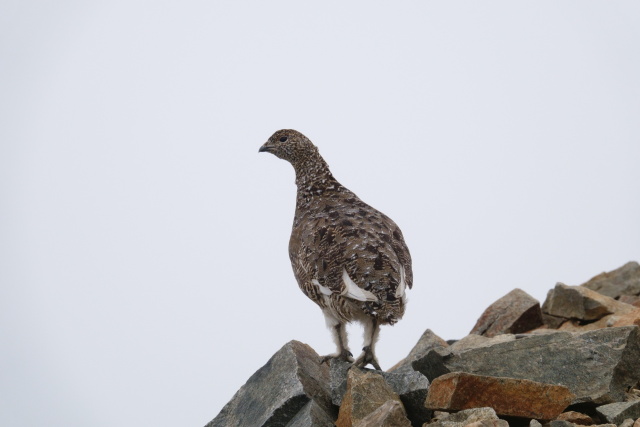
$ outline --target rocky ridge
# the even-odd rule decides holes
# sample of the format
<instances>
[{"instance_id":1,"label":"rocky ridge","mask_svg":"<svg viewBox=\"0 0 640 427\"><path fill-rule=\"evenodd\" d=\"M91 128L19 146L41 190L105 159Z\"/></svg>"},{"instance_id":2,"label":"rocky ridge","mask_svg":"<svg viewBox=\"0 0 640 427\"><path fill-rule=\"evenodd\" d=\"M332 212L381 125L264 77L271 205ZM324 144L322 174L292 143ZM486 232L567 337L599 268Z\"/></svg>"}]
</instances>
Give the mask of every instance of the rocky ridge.
<instances>
[{"instance_id":1,"label":"rocky ridge","mask_svg":"<svg viewBox=\"0 0 640 427\"><path fill-rule=\"evenodd\" d=\"M559 283L550 291L542 304L522 290L515 289L488 307L467 336L460 340L447 342L428 328L407 356L386 372L353 368L348 363L337 360L322 365L317 353L308 345L295 341L288 342L261 368L253 374L221 411L206 427L255 426L310 427L366 427L549 426L554 427L596 425L607 426L640 427L640 264L631 261L617 270L601 274L577 287Z\"/></svg>"}]
</instances>

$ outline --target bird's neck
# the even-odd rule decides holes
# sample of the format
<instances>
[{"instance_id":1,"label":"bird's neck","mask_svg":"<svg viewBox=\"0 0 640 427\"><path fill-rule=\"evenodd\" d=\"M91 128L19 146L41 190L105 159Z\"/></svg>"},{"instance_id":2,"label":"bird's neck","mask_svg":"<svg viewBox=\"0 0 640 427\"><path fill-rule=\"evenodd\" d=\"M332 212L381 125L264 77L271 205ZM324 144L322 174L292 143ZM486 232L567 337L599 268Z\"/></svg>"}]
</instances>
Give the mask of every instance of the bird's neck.
<instances>
[{"instance_id":1,"label":"bird's neck","mask_svg":"<svg viewBox=\"0 0 640 427\"><path fill-rule=\"evenodd\" d=\"M296 175L296 183L298 190L298 196L305 198L320 195L326 191L337 189L340 185L334 178L329 169L328 165L318 153L314 153L314 155L293 164Z\"/></svg>"}]
</instances>

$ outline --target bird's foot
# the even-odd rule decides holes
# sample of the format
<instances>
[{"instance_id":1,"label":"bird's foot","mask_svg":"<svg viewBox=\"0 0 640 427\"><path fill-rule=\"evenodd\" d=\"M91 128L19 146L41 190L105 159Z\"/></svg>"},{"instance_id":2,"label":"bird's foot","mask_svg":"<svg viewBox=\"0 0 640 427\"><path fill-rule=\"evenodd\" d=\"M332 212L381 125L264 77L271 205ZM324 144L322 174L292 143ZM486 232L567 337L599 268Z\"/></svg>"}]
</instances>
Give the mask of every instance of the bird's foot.
<instances>
[{"instance_id":1,"label":"bird's foot","mask_svg":"<svg viewBox=\"0 0 640 427\"><path fill-rule=\"evenodd\" d=\"M354 363L354 367L355 366L359 368L363 368L370 363L376 370L382 370L370 346L365 346L362 353Z\"/></svg>"},{"instance_id":2,"label":"bird's foot","mask_svg":"<svg viewBox=\"0 0 640 427\"><path fill-rule=\"evenodd\" d=\"M347 362L354 362L353 355L349 350L344 349L341 351L336 353L323 356L320 359L320 363L323 364L328 362L332 359L338 359L343 360Z\"/></svg>"}]
</instances>

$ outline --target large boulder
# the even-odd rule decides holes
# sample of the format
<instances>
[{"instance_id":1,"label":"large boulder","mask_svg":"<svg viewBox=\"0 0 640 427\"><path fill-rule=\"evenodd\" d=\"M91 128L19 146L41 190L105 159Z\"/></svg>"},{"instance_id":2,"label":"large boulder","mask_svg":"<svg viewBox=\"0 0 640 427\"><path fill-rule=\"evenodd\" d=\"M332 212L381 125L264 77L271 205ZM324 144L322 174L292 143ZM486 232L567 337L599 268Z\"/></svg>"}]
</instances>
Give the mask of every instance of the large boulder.
<instances>
[{"instance_id":1,"label":"large boulder","mask_svg":"<svg viewBox=\"0 0 640 427\"><path fill-rule=\"evenodd\" d=\"M465 372L478 375L526 379L543 383L566 386L576 396L572 404L587 402L598 404L604 404L624 400L626 391L637 384L640 377L640 339L638 326L627 326L595 330L583 333L555 332L538 335L530 335L515 340L513 336L499 336L492 339L476 336L476 342L462 340L446 349L433 350L415 364L430 381L449 372Z\"/></svg>"},{"instance_id":2,"label":"large boulder","mask_svg":"<svg viewBox=\"0 0 640 427\"><path fill-rule=\"evenodd\" d=\"M256 425L267 426L287 425L310 401L315 402L320 409L326 412L328 419L335 419L335 410L332 406L328 387L329 379L329 372L326 364L320 364L320 357L310 346L296 341L291 341L274 354L266 364L252 375L220 412L206 427L224 427Z\"/></svg>"},{"instance_id":3,"label":"large boulder","mask_svg":"<svg viewBox=\"0 0 640 427\"><path fill-rule=\"evenodd\" d=\"M575 396L564 386L545 384L529 380L483 376L475 375L462 372L455 372L438 377L434 380L429 391L425 404L428 409L454 411L482 407L492 407L499 416L507 416L550 420L556 418L571 402Z\"/></svg>"},{"instance_id":4,"label":"large boulder","mask_svg":"<svg viewBox=\"0 0 640 427\"><path fill-rule=\"evenodd\" d=\"M543 324L542 314L539 301L532 297L521 289L516 288L489 306L480 317L470 333L492 337L501 334L511 333L512 334L526 332L539 327Z\"/></svg>"},{"instance_id":5,"label":"large boulder","mask_svg":"<svg viewBox=\"0 0 640 427\"><path fill-rule=\"evenodd\" d=\"M640 295L640 265L636 262L632 261L617 269L609 272L605 272L598 275L581 285L599 293L616 299L623 295L628 295L635 296Z\"/></svg>"}]
</instances>

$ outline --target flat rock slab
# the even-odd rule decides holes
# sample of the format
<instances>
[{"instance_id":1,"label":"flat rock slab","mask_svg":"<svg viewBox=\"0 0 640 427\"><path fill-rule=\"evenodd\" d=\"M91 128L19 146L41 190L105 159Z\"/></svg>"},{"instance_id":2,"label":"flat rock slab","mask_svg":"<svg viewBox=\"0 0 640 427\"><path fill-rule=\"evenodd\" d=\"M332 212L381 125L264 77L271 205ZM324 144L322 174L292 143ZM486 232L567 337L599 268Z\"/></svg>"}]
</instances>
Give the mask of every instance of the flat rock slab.
<instances>
[{"instance_id":1,"label":"flat rock slab","mask_svg":"<svg viewBox=\"0 0 640 427\"><path fill-rule=\"evenodd\" d=\"M379 373L362 371L357 368L351 368L348 373L347 390L341 404L336 425L338 427L351 427L357 424L376 410L390 400L397 402L402 408L402 403L398 395L392 391L390 387Z\"/></svg>"},{"instance_id":2,"label":"flat rock slab","mask_svg":"<svg viewBox=\"0 0 640 427\"><path fill-rule=\"evenodd\" d=\"M333 411L328 387L329 379L328 366L319 363L319 356L310 346L296 341L291 341L281 348L264 366L254 373L214 419L206 427L257 426L286 426L308 402L312 400L329 414Z\"/></svg>"},{"instance_id":3,"label":"flat rock slab","mask_svg":"<svg viewBox=\"0 0 640 427\"><path fill-rule=\"evenodd\" d=\"M640 418L640 401L633 401L629 402L623 402L613 403L601 406L595 409L607 422L618 425L627 419L631 419L635 420Z\"/></svg>"},{"instance_id":4,"label":"flat rock slab","mask_svg":"<svg viewBox=\"0 0 640 427\"><path fill-rule=\"evenodd\" d=\"M618 298L623 295L640 295L640 265L636 262L632 261L617 269L609 272L602 273L594 277L587 282L581 285L582 286L593 290L604 295L614 298Z\"/></svg>"},{"instance_id":5,"label":"flat rock slab","mask_svg":"<svg viewBox=\"0 0 640 427\"><path fill-rule=\"evenodd\" d=\"M455 372L436 378L431 385L425 404L427 408L435 410L460 410L483 407L492 407L498 415L550 420L555 418L570 404L574 397L567 387L536 382L528 380L482 376L459 372Z\"/></svg>"},{"instance_id":6,"label":"flat rock slab","mask_svg":"<svg viewBox=\"0 0 640 427\"><path fill-rule=\"evenodd\" d=\"M640 341L638 326L628 326L602 329L582 333L556 332L540 335L531 335L518 339L505 339L506 335L491 339L475 336L484 340L461 342L445 350L433 350L414 364L433 383L434 379L449 372L465 372L477 375L526 379L547 384L565 385L576 396L572 404L587 402L598 404L605 404L625 400L625 391L636 385L640 377Z\"/></svg>"},{"instance_id":7,"label":"flat rock slab","mask_svg":"<svg viewBox=\"0 0 640 427\"><path fill-rule=\"evenodd\" d=\"M636 308L631 305L620 302L614 299L582 286L568 286L559 282L549 293L542 307L542 311L546 314L558 317L583 321L595 321L613 313L621 315L632 311Z\"/></svg>"},{"instance_id":8,"label":"flat rock slab","mask_svg":"<svg viewBox=\"0 0 640 427\"><path fill-rule=\"evenodd\" d=\"M489 306L483 313L470 333L491 337L501 334L511 333L512 334L530 331L542 325L543 324L541 308L539 302L521 289L516 288Z\"/></svg>"}]
</instances>

